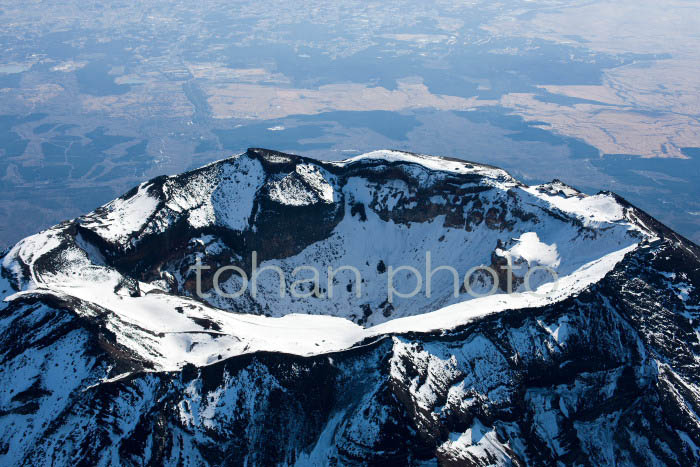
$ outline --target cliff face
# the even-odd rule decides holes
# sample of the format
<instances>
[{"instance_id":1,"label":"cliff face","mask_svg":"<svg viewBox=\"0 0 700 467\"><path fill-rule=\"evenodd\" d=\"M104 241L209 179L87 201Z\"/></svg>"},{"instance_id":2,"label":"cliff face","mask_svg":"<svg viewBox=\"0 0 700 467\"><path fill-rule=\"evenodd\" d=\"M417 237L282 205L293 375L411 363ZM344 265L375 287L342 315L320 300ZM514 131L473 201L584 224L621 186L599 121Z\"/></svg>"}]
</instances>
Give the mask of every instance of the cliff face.
<instances>
[{"instance_id":1,"label":"cliff face","mask_svg":"<svg viewBox=\"0 0 700 467\"><path fill-rule=\"evenodd\" d=\"M700 249L609 192L588 197L557 181L533 188L523 185L498 168L386 150L339 163L326 163L257 148L186 174L149 181L96 211L19 242L2 257L0 320L0 455L4 464L157 465L550 465L560 462L567 465L693 465L700 462L699 313ZM275 275L261 276L258 295L224 299L211 290L214 269L231 264L250 274L253 251L262 265L275 265L291 277L296 267L309 264L320 271L347 265L358 269L362 280L341 273L331 283L323 273L315 295L292 298L289 280L281 297ZM498 267L508 260L522 269L500 275L498 294L477 299L462 287L454 298L452 277L444 272L434 274L431 297L424 292L388 303L386 285L390 267L411 266L423 272L428 250L434 267L448 265L461 273L482 265ZM557 290L546 295L526 292L525 271L536 266L554 268L559 276ZM202 281L207 298L197 297L192 266L197 259L211 268ZM221 276L222 290L236 291L243 282L238 274ZM396 275L397 289L411 290L414 278ZM491 289L489 278L477 275L472 286L481 291ZM548 288L549 276L532 274L531 284ZM509 279L516 294L504 292Z\"/></svg>"}]
</instances>

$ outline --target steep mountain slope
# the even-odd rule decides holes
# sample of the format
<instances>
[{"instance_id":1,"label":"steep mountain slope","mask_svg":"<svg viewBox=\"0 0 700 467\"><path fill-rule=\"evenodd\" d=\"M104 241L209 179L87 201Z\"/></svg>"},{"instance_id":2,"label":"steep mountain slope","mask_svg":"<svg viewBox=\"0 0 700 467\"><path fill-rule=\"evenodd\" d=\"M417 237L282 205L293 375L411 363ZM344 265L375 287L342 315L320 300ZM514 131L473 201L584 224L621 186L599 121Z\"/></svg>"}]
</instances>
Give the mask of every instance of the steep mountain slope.
<instances>
[{"instance_id":1,"label":"steep mountain slope","mask_svg":"<svg viewBox=\"0 0 700 467\"><path fill-rule=\"evenodd\" d=\"M323 162L261 149L251 151L182 175L153 179L92 213L23 240L2 256L0 318L0 457L4 464L157 465L420 465L643 464L692 465L700 462L700 333L700 249L613 194L586 196L558 181L530 188L499 169L467 162L383 150L341 162ZM424 282L415 296L388 298L388 278L398 266L411 266L426 277L426 252L431 252L428 270L449 265L460 274L457 288L448 270L434 272L429 295ZM256 297L251 291L224 298L212 288L215 269L235 265L241 272L220 275L221 289L232 294L251 276L254 264L279 267L285 278L281 297L278 275L268 270L259 277ZM321 271L317 290L309 282L293 284L304 265ZM406 293L416 284L415 274L394 273L395 288ZM200 295L192 266L198 261L211 268L203 272ZM346 269L329 281L327 268L355 267L361 279ZM499 276L492 278L479 266L490 266ZM509 263L517 267L512 274L501 268ZM468 270L473 281L460 282Z\"/></svg>"}]
</instances>

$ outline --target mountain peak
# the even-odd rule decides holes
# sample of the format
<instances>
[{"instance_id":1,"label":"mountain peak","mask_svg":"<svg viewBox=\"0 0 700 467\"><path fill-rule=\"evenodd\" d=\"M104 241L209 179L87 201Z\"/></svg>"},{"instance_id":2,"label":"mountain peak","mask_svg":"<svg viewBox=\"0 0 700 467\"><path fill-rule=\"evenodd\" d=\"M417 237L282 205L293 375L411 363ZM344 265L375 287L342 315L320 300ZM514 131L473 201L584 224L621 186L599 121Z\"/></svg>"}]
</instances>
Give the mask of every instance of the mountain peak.
<instances>
[{"instance_id":1,"label":"mountain peak","mask_svg":"<svg viewBox=\"0 0 700 467\"><path fill-rule=\"evenodd\" d=\"M162 424L191 455L243 456L247 448L200 441L214 435L230 439L237 421L255 417L267 431L270 419L307 426L309 440L280 439L282 451L308 453L328 435L334 439L326 454L347 459L395 451L391 436L399 436L413 456L460 460L477 445L487 459L549 462L562 456L596 456L602 438L582 428L593 417L623 421L638 436L650 436L646 421L675 417L684 435L666 429L662 435L683 462L697 458L684 439L700 440L700 424L687 407L700 414L697 320L700 282L697 247L610 192L588 196L559 181L528 187L501 170L482 164L389 150L375 151L342 161L327 162L253 147L244 153L180 175L150 179L95 211L22 240L1 257L0 289L7 296L0 306L0 356L17 392L0 391L0 417L11 416L33 440L34 452L0 438L0 452L17 462L46 459L57 445L68 458L76 452L51 425L71 430L95 419L115 419L89 463L100 463L104 452L127 452L140 463L154 462L154 452L169 449L168 434L151 436L148 449L136 442L137 432L156 433ZM632 447L639 456L656 456L669 450L641 444ZM412 429L397 434L391 419ZM328 394L328 400L311 400L309 393ZM614 449L625 451L631 444L622 440ZM84 442L82 429L70 436Z\"/></svg>"}]
</instances>

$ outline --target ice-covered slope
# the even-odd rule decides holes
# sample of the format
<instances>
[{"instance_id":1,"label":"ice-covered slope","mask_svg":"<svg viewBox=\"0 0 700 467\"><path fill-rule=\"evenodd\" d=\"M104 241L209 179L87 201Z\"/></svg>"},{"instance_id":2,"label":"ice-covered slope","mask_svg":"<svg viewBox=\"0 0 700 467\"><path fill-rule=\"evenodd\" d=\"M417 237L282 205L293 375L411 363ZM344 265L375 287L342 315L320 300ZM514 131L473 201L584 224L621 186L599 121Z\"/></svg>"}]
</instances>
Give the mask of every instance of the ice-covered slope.
<instances>
[{"instance_id":1,"label":"ice-covered slope","mask_svg":"<svg viewBox=\"0 0 700 467\"><path fill-rule=\"evenodd\" d=\"M12 464L79 457L85 464L136 463L328 465L389 461L403 464L438 459L444 463L487 465L514 462L570 463L587 456L602 463L682 463L700 459L698 413L698 248L613 194L585 195L559 181L528 188L498 168L463 161L392 151L378 151L341 162L322 162L267 150L254 149L185 174L152 179L96 211L23 240L2 256L0 319L4 392L0 396L0 454ZM254 252L260 267L279 266L286 279L282 298L276 274L267 272L259 278L257 296L221 297L212 290L212 274L220 266L234 265L250 276ZM387 279L393 267L410 266L425 275L420 291L414 297L388 300ZM497 294L477 298L460 282L466 272L482 265L499 272ZM307 287L305 297L292 297L295 269L306 266L321 271L318 290ZM426 292L426 253L433 268L451 266L460 274L456 297L452 275L443 269L432 276L430 297ZM416 278L402 270L393 281L399 291L412 290ZM492 278L482 272L473 274L473 292L490 290ZM239 274L221 275L222 290L232 293L242 285ZM202 275L204 298L196 294L195 260L211 268ZM524 273L535 267L552 268L560 280L540 271L529 278L533 291L528 291ZM330 284L325 271L351 265L362 279L345 270ZM242 429L247 441L220 443ZM648 420L665 419L663 428L648 428ZM291 424L285 432L271 433L277 423ZM511 275L501 268L509 262L519 268ZM621 435L616 427L637 422ZM343 396L345 387L355 387L354 395Z\"/></svg>"}]
</instances>

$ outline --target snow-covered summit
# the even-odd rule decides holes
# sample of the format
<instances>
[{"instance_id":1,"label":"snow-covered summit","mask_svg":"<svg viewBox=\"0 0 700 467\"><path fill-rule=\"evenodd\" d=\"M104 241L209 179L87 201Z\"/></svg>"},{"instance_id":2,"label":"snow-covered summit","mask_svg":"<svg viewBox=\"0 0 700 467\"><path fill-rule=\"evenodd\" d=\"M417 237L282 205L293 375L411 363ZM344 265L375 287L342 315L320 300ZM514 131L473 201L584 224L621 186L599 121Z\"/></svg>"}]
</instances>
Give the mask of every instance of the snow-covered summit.
<instances>
[{"instance_id":1,"label":"snow-covered summit","mask_svg":"<svg viewBox=\"0 0 700 467\"><path fill-rule=\"evenodd\" d=\"M94 211L22 240L0 257L0 360L4 366L0 376L0 455L17 464L43 464L48 459L81 459L85 464L106 465L128 457L135 464L220 464L225 459L251 459L252 464L354 464L357 459L396 460L408 465L431 458L454 464L555 463L563 459L590 458L599 463L674 454L679 465L699 460L700 428L699 365L700 249L612 193L584 194L558 181L529 188L500 169L474 163L394 151L377 151L340 162L326 162L263 149L251 150L183 174L153 178ZM238 294L256 262L257 268L277 267L285 281L272 271L258 277L256 294ZM303 427L278 439L279 456L266 447L278 427ZM672 420L674 424L654 425L667 446L653 445L650 420ZM297 272L320 271L316 289ZM197 287L195 263L207 267ZM241 438L253 444L231 445L221 441ZM399 293L389 300L388 277ZM320 403L309 394L328 394Z\"/></svg>"},{"instance_id":2,"label":"snow-covered summit","mask_svg":"<svg viewBox=\"0 0 700 467\"><path fill-rule=\"evenodd\" d=\"M163 368L176 368L186 363L205 364L215 355L231 355L259 350L281 351L306 355L341 349L391 330L395 320L399 329L428 332L440 327L451 328L492 312L566 299L602 277L630 248L656 235L637 222L612 195L586 196L556 181L548 185L527 187L497 168L457 160L392 151L377 151L340 162L324 162L262 149L255 149L178 176L162 177L143 183L123 196L91 213L18 242L2 260L3 275L16 290L9 302L27 293L59 296L104 309L117 335L130 346L134 335L147 331L139 340L151 342L139 352ZM276 273L259 276L255 294L232 294L248 285L240 275L228 273L216 278L223 294L213 293L213 274L220 267L235 266L250 275L254 253L259 267L277 267L285 274L282 282ZM201 320L217 322L218 338L205 337L196 321L176 310L190 309L193 302ZM199 294L192 267L198 260L207 268ZM316 284L293 282L309 278L296 273L305 268L321 271ZM534 290L552 288L556 278L561 289L542 299ZM325 271L351 266L358 276L343 270L331 279ZM319 289L300 298L292 295L314 284ZM462 282L467 272L476 270L467 290ZM388 267L405 269L390 282ZM498 273L497 279L478 269L485 266ZM448 272L428 272L449 267L458 273L456 278ZM432 317L442 309L448 310L446 319ZM489 289L498 291L495 296L478 298ZM404 295L419 280L416 295ZM173 333L190 336L185 340L166 337ZM515 269L511 277L503 268L510 262ZM199 352L185 352L193 340ZM408 270L418 270L422 276L416 279ZM389 287L399 292L389 297ZM541 271L553 267L554 274Z\"/></svg>"}]
</instances>

